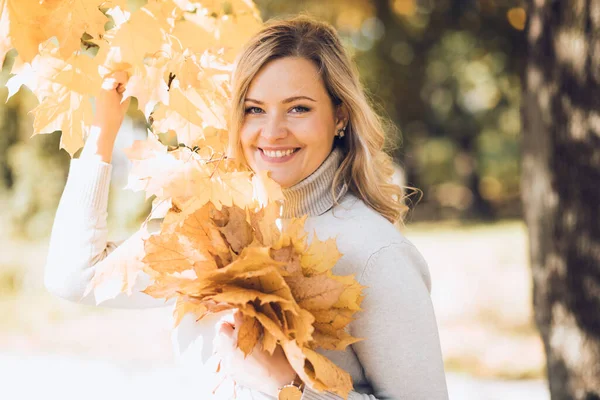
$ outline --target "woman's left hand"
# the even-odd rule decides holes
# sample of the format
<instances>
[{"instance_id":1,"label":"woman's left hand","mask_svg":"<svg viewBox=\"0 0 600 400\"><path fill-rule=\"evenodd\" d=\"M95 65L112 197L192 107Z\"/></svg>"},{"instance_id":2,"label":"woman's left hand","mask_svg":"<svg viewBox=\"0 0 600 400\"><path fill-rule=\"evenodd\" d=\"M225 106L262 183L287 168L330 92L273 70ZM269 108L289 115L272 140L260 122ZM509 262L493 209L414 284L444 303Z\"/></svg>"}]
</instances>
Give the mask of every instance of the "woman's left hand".
<instances>
[{"instance_id":1,"label":"woman's left hand","mask_svg":"<svg viewBox=\"0 0 600 400\"><path fill-rule=\"evenodd\" d=\"M232 379L237 383L245 387L259 391L277 398L279 389L295 380L296 373L289 363L282 349L278 345L273 355L263 350L259 343L245 358L243 351L237 347L237 333L242 322L242 316L240 312L235 312L233 324L223 321L214 342L215 353L220 360L220 373Z\"/></svg>"}]
</instances>

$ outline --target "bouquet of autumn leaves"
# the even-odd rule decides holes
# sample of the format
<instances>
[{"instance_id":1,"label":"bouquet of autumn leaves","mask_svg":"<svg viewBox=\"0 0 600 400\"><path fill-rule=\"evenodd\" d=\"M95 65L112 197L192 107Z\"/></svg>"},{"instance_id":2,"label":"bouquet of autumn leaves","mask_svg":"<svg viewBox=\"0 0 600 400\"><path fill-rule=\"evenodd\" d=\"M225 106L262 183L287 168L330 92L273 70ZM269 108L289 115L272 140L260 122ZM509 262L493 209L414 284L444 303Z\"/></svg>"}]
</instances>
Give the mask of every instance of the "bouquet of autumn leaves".
<instances>
[{"instance_id":1,"label":"bouquet of autumn leaves","mask_svg":"<svg viewBox=\"0 0 600 400\"><path fill-rule=\"evenodd\" d=\"M229 107L230 93L229 80L235 55L247 38L261 27L260 15L251 0L150 0L140 9L129 11L124 0L0 0L0 64L13 48L17 51L7 85L10 97L25 85L40 103L32 110L34 135L61 131L61 146L72 156L82 147L92 128L92 99L100 92L104 77L115 71L127 71L130 76L123 98L135 97L139 108L149 122L148 140L135 142L126 152L132 163L128 189L146 192L146 198L154 197L151 218L163 218L159 232L149 232L146 220L141 229L98 264L86 293L94 292L97 302L139 289L156 299L176 299L175 326L188 313L198 320L226 310L238 310L244 317L238 333L238 345L246 355L258 346L272 354L279 345L302 380L314 389L332 391L346 398L353 385L348 373L314 350L342 350L358 340L344 330L360 307L362 287L352 276L334 276L332 269L340 256L333 239L321 242L315 235L310 241L304 229L304 219L280 220L282 190L264 173L255 173L227 158L228 130L225 116ZM176 143L162 144L160 135Z\"/></svg>"},{"instance_id":2,"label":"bouquet of autumn leaves","mask_svg":"<svg viewBox=\"0 0 600 400\"><path fill-rule=\"evenodd\" d=\"M151 135L147 141L139 141L127 151L134 164L133 172L140 173L147 164L160 165L159 157L185 158L169 171L168 164L150 179L161 181L170 175L169 183L160 188L165 201L170 204L162 221L160 231L151 234L144 228L115 250L111 262L102 264L87 290L97 290L117 276L121 284L120 291L131 293L140 270L149 276L150 282L143 292L158 299L176 298L174 313L175 325L179 324L184 315L191 312L198 321L208 315L228 310L238 310L244 318L238 332L238 346L247 355L257 346L272 354L280 345L292 366L304 382L318 390L328 390L345 397L352 388L351 376L315 350L319 348L330 350L341 350L360 339L352 337L345 329L360 308L363 287L351 276L335 276L332 269L341 256L333 239L322 241L314 235L310 242L304 228L305 218L281 220L280 188L264 174L257 174L246 180L238 176L239 184L246 182L246 195L242 184L237 199L226 195L201 198L197 193L205 193L204 185L210 185L210 177L197 168L204 165L193 157L195 153L186 148L170 151ZM213 168L234 173L228 159L222 158ZM219 186L212 182L213 190Z\"/></svg>"}]
</instances>

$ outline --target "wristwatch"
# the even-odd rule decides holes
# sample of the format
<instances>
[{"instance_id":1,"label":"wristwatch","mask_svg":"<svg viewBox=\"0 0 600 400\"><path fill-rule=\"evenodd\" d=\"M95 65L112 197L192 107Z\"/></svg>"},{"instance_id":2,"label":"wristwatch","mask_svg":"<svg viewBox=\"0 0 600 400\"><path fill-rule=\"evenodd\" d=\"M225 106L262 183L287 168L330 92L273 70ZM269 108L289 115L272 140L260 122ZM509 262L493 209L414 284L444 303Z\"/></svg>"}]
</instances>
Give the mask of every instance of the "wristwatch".
<instances>
[{"instance_id":1,"label":"wristwatch","mask_svg":"<svg viewBox=\"0 0 600 400\"><path fill-rule=\"evenodd\" d=\"M284 386L279 390L278 395L278 400L301 400L303 394L304 384L297 375L293 382Z\"/></svg>"}]
</instances>

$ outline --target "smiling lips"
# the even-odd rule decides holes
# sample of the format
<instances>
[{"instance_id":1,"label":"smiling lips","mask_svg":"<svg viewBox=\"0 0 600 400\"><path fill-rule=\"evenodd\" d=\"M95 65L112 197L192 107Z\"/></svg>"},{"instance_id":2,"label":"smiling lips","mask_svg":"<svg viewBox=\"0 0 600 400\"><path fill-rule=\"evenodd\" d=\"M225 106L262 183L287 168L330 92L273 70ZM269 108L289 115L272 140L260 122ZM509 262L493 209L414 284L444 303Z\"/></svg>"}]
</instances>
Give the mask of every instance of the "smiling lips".
<instances>
[{"instance_id":1,"label":"smiling lips","mask_svg":"<svg viewBox=\"0 0 600 400\"><path fill-rule=\"evenodd\" d=\"M280 163L285 162L291 159L300 149L300 148L275 149L266 149L258 148L259 152L260 150L261 158L265 161L275 163Z\"/></svg>"}]
</instances>

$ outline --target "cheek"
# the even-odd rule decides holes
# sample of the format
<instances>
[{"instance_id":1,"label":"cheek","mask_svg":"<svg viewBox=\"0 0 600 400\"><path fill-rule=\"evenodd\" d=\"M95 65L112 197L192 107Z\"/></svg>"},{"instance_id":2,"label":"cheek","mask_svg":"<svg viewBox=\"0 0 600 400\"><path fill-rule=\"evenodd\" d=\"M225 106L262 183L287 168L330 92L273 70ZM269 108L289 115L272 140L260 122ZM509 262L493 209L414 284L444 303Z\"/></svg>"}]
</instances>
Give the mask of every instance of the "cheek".
<instances>
[{"instance_id":1,"label":"cheek","mask_svg":"<svg viewBox=\"0 0 600 400\"><path fill-rule=\"evenodd\" d=\"M313 145L320 146L332 140L333 136L333 125L322 116L317 116L305 121L305 123L295 131L297 138L307 145Z\"/></svg>"},{"instance_id":2,"label":"cheek","mask_svg":"<svg viewBox=\"0 0 600 400\"><path fill-rule=\"evenodd\" d=\"M243 126L240 131L239 139L241 148L244 156L249 164L253 166L252 152L253 154L253 146L255 142L257 135L247 126Z\"/></svg>"}]
</instances>

